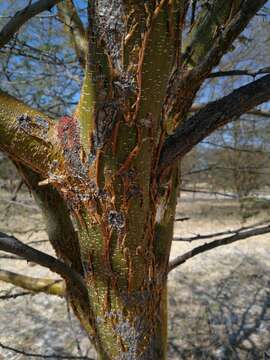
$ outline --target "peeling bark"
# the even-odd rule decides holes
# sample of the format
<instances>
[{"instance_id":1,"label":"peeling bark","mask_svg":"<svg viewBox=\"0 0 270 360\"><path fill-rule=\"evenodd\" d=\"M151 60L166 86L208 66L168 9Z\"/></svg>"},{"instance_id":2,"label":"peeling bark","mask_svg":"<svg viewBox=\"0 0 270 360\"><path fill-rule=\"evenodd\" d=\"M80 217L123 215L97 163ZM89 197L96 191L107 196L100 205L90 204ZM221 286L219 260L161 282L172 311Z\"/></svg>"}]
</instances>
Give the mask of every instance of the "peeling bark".
<instances>
[{"instance_id":1,"label":"peeling bark","mask_svg":"<svg viewBox=\"0 0 270 360\"><path fill-rule=\"evenodd\" d=\"M80 100L74 115L54 121L5 94L0 92L0 146L15 162L41 207L47 224L49 237L58 257L63 260L65 269L76 274L86 292L78 293L75 285L66 279L73 309L94 344L101 359L166 359L167 323L166 294L168 266L178 188L178 160L199 141L219 126L270 98L267 76L250 85L254 92L250 93L242 88L227 97L209 105L189 119L187 117L194 98L201 84L251 18L266 1L252 2L248 0L242 2L228 1L225 6L220 0L214 1L210 12L203 10L197 17L195 11L191 30L185 42L181 42L189 1L171 1L95 0L89 2L88 48L86 52L85 76ZM74 41L82 35L83 30L76 12L72 20L73 3L69 0L61 9L63 17L75 22L77 33L73 32ZM230 104L235 97L237 104Z\"/></svg>"}]
</instances>

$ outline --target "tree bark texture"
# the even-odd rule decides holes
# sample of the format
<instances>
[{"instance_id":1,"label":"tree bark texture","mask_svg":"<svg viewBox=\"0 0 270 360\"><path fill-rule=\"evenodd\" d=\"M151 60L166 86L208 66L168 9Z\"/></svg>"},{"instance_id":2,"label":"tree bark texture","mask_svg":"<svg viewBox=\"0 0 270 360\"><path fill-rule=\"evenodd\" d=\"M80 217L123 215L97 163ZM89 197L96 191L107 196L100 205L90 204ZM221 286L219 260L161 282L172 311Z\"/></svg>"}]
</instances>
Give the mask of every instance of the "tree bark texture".
<instances>
[{"instance_id":1,"label":"tree bark texture","mask_svg":"<svg viewBox=\"0 0 270 360\"><path fill-rule=\"evenodd\" d=\"M82 323L102 360L123 359L166 359L167 348L167 275L178 187L178 160L183 155L175 140L181 133L181 124L185 124L183 134L189 129L187 115L199 87L243 28L266 1L227 1L213 1L212 11L201 11L183 45L180 41L188 8L189 1L172 1L95 0L89 2L88 50L85 65L85 76L79 103L73 116L55 121L32 109L4 93L0 92L0 149L6 152L17 165L25 181L34 194L44 214L50 240L58 256L84 279L86 293L67 281L67 288L74 311ZM214 107L210 117L213 129L230 120L230 116L215 123ZM68 16L73 4L70 0L67 7L60 6L63 16ZM191 125L206 136L207 130L197 127L196 117ZM220 27L227 29L222 40ZM203 60L209 56L207 67ZM243 106L243 112L249 110L248 106ZM269 90L263 101L270 97ZM176 156L170 154L176 149Z\"/></svg>"}]
</instances>

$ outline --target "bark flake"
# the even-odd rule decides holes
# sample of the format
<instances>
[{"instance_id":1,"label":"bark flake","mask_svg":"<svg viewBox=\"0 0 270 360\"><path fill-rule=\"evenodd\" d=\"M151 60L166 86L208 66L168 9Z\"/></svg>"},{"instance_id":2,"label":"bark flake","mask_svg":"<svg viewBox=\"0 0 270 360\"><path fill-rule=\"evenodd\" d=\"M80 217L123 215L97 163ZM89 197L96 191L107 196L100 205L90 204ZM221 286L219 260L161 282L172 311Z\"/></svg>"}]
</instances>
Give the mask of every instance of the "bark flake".
<instances>
[{"instance_id":1,"label":"bark flake","mask_svg":"<svg viewBox=\"0 0 270 360\"><path fill-rule=\"evenodd\" d=\"M108 222L111 227L116 230L121 230L125 225L125 219L122 213L121 212L113 211L111 210L108 214Z\"/></svg>"}]
</instances>

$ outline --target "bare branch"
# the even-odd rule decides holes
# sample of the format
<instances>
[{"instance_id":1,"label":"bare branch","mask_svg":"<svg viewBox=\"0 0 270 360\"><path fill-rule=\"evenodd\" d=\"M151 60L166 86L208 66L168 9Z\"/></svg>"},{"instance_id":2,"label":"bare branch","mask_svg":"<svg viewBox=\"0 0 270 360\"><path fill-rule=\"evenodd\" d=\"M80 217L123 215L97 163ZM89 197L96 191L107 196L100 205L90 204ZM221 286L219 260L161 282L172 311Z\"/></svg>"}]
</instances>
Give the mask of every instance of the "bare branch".
<instances>
[{"instance_id":1,"label":"bare branch","mask_svg":"<svg viewBox=\"0 0 270 360\"><path fill-rule=\"evenodd\" d=\"M270 111L263 110L257 109L253 109L249 111L247 111L247 115L248 114L260 117L270 118ZM189 112L193 113L198 111L204 108L207 104L193 104Z\"/></svg>"},{"instance_id":2,"label":"bare branch","mask_svg":"<svg viewBox=\"0 0 270 360\"><path fill-rule=\"evenodd\" d=\"M159 165L161 172L175 160L182 157L192 149L197 144L213 132L213 131L229 122L239 118L243 114L264 102L268 101L270 98L270 75L267 75L257 80L239 88L228 95L216 101L210 103L190 118L185 120L176 131L174 134L168 137L163 146L161 153Z\"/></svg>"},{"instance_id":3,"label":"bare branch","mask_svg":"<svg viewBox=\"0 0 270 360\"><path fill-rule=\"evenodd\" d=\"M18 201L15 200L1 199L1 201L9 204L9 208L12 205L19 206L29 209L36 211L38 210L38 207L34 205L32 205Z\"/></svg>"},{"instance_id":4,"label":"bare branch","mask_svg":"<svg viewBox=\"0 0 270 360\"><path fill-rule=\"evenodd\" d=\"M50 241L46 239L42 239L44 240L33 240L26 243L27 245L34 244L38 244L36 245L40 244L45 243Z\"/></svg>"},{"instance_id":5,"label":"bare branch","mask_svg":"<svg viewBox=\"0 0 270 360\"><path fill-rule=\"evenodd\" d=\"M217 65L222 57L228 50L233 42L244 29L257 12L266 2L266 0L259 0L255 1L251 0L244 0L241 4L239 3L234 16L228 18L226 23L224 29L217 27L216 31L217 35L214 40L213 44L204 56L200 58L197 66L192 70L191 69L190 77L195 79L204 78L209 75L212 68Z\"/></svg>"},{"instance_id":6,"label":"bare branch","mask_svg":"<svg viewBox=\"0 0 270 360\"><path fill-rule=\"evenodd\" d=\"M87 291L85 286L84 281L80 274L79 274L73 270L64 263L53 257L49 255L24 244L14 237L1 232L0 233L0 250L20 256L27 260L48 268L52 271L58 274L69 282L76 287L78 287L85 294L86 290Z\"/></svg>"},{"instance_id":7,"label":"bare branch","mask_svg":"<svg viewBox=\"0 0 270 360\"><path fill-rule=\"evenodd\" d=\"M206 9L200 13L200 17L190 33L185 44L185 50L182 59L183 64L181 68L177 69L172 75L168 89L169 94L165 102L164 109L166 116L166 120L171 119L174 125L181 121L191 106L198 90L203 82L209 75L214 67L217 66L224 54L228 52L233 42L245 28L249 22L260 8L266 3L266 0L246 0L233 2L227 1L217 0L213 2L211 9ZM190 70L184 71L186 65Z\"/></svg>"},{"instance_id":8,"label":"bare branch","mask_svg":"<svg viewBox=\"0 0 270 360\"><path fill-rule=\"evenodd\" d=\"M11 255L0 255L0 259L9 260L21 260L25 261L26 260L20 257L16 257Z\"/></svg>"},{"instance_id":9,"label":"bare branch","mask_svg":"<svg viewBox=\"0 0 270 360\"><path fill-rule=\"evenodd\" d=\"M215 196L217 195L234 199L236 198L236 195L220 192L204 190L202 188L201 190L197 189L181 188L180 187L180 191L183 192L194 193L209 194Z\"/></svg>"},{"instance_id":10,"label":"bare branch","mask_svg":"<svg viewBox=\"0 0 270 360\"><path fill-rule=\"evenodd\" d=\"M23 185L23 181L21 180L20 180L15 189L12 195L11 200L12 201L16 201L17 197L17 196Z\"/></svg>"},{"instance_id":11,"label":"bare branch","mask_svg":"<svg viewBox=\"0 0 270 360\"><path fill-rule=\"evenodd\" d=\"M260 228L244 231L229 237L227 237L210 242L194 248L191 250L177 257L169 263L168 272L174 269L185 262L189 259L195 256L200 254L218 247L230 244L234 242L246 239L252 237L261 235L266 234L270 232L270 225L267 225Z\"/></svg>"},{"instance_id":12,"label":"bare branch","mask_svg":"<svg viewBox=\"0 0 270 360\"><path fill-rule=\"evenodd\" d=\"M190 220L190 217L182 217L180 218L175 218L175 220L173 221L177 222L181 222L185 221Z\"/></svg>"},{"instance_id":13,"label":"bare branch","mask_svg":"<svg viewBox=\"0 0 270 360\"><path fill-rule=\"evenodd\" d=\"M32 357L46 359L52 359L79 360L93 360L93 358L89 358L88 356L72 356L70 355L62 356L58 354L54 354L48 355L44 354L32 353L27 352L23 350L16 349L16 348L5 345L4 344L0 342L0 348L7 350L13 351L13 352L26 356L27 358Z\"/></svg>"},{"instance_id":14,"label":"bare branch","mask_svg":"<svg viewBox=\"0 0 270 360\"><path fill-rule=\"evenodd\" d=\"M233 6L232 1L228 1L225 3L221 0L213 0L211 5L207 4L203 5L198 13L198 15L192 25L183 45L183 53L182 57L184 62L189 65L190 68L197 66L213 45L215 40L221 31L219 31L219 27L225 28L228 24L229 18L236 13L235 12L239 6L238 2L236 1L236 6Z\"/></svg>"},{"instance_id":15,"label":"bare branch","mask_svg":"<svg viewBox=\"0 0 270 360\"><path fill-rule=\"evenodd\" d=\"M80 64L84 67L85 65L87 50L87 39L85 30L82 22L77 12L74 4L72 0L67 0L57 5L58 9L59 17L63 20L66 32L70 35L71 42L76 52Z\"/></svg>"},{"instance_id":16,"label":"bare branch","mask_svg":"<svg viewBox=\"0 0 270 360\"><path fill-rule=\"evenodd\" d=\"M28 291L29 292L24 292L12 293L8 293L5 295L0 295L0 300L7 300L14 299L20 297L29 295L33 295L33 293Z\"/></svg>"},{"instance_id":17,"label":"bare branch","mask_svg":"<svg viewBox=\"0 0 270 360\"><path fill-rule=\"evenodd\" d=\"M237 70L219 71L213 72L208 75L208 78L224 77L239 76L250 76L254 78L259 75L268 74L270 73L270 67L265 67L255 72L247 70Z\"/></svg>"},{"instance_id":18,"label":"bare branch","mask_svg":"<svg viewBox=\"0 0 270 360\"><path fill-rule=\"evenodd\" d=\"M68 321L69 323L70 329L73 335L76 345L77 350L79 355L82 356L83 356L83 353L80 344L80 342L77 336L77 333L73 326L73 322L71 314L70 304L67 297L66 298L66 305Z\"/></svg>"},{"instance_id":19,"label":"bare branch","mask_svg":"<svg viewBox=\"0 0 270 360\"><path fill-rule=\"evenodd\" d=\"M65 296L65 284L62 280L58 280L39 278L34 278L20 274L19 274L5 270L0 269L0 280L14 285L33 292L41 292L46 293L52 295L56 295L61 297Z\"/></svg>"},{"instance_id":20,"label":"bare branch","mask_svg":"<svg viewBox=\"0 0 270 360\"><path fill-rule=\"evenodd\" d=\"M220 232L208 234L201 235L203 234L198 234L194 236L190 237L174 237L173 240L174 241L193 242L191 241L207 240L205 239L215 238L221 236L234 234L238 234L246 230L250 230L258 227L270 222L263 221L253 225L247 226L243 226L243 227L231 230L228 230Z\"/></svg>"},{"instance_id":21,"label":"bare branch","mask_svg":"<svg viewBox=\"0 0 270 360\"><path fill-rule=\"evenodd\" d=\"M213 147L224 149L233 150L231 151L246 153L252 153L269 154L269 151L264 150L260 149L256 149L240 148L240 147L238 148L233 146L225 145L214 143L210 141L205 141L205 140L201 142L201 143L209 145Z\"/></svg>"},{"instance_id":22,"label":"bare branch","mask_svg":"<svg viewBox=\"0 0 270 360\"><path fill-rule=\"evenodd\" d=\"M49 11L54 6L62 0L40 0L32 4L30 2L26 7L16 13L8 22L2 29L0 32L0 48L7 44L16 33L25 23L36 15L44 11Z\"/></svg>"}]
</instances>

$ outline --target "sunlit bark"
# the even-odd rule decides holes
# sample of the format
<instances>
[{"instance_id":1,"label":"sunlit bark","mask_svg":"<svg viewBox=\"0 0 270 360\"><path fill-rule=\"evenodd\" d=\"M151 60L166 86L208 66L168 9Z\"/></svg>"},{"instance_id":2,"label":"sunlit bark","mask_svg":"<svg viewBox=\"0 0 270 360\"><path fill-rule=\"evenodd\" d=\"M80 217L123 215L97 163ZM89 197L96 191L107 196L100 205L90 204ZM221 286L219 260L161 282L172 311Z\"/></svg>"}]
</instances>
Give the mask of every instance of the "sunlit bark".
<instances>
[{"instance_id":1,"label":"sunlit bark","mask_svg":"<svg viewBox=\"0 0 270 360\"><path fill-rule=\"evenodd\" d=\"M185 41L180 44L189 2L173 1L149 1L103 0L89 2L88 50L86 55L85 76L78 107L72 117L64 117L55 122L5 94L0 92L0 148L14 160L29 187L34 193L44 213L50 240L62 264L78 279L79 287L63 272L73 309L96 347L100 359L166 359L167 323L166 297L168 262L173 233L173 226L178 188L178 161L183 155L180 144L191 144L185 153L217 127L233 119L235 113L227 109L226 101L221 104L227 112L221 117L213 104L196 114L190 123L186 119L199 87L238 35L265 2L240 1L214 1L210 12L202 9L200 15L194 17L192 26ZM245 105L238 107L237 116L260 103L270 98L269 82L260 79L261 91L254 102L254 94L245 93ZM211 127L203 115L211 107ZM179 137L179 131L185 134L186 129L191 130L187 137ZM185 127L173 133L180 122ZM6 243L6 251L11 250Z\"/></svg>"},{"instance_id":2,"label":"sunlit bark","mask_svg":"<svg viewBox=\"0 0 270 360\"><path fill-rule=\"evenodd\" d=\"M0 269L0 280L14 285L30 291L35 293L42 292L52 295L56 295L62 297L65 295L65 286L63 281L59 280L48 279L40 278L34 278L20 274L19 274L5 270Z\"/></svg>"}]
</instances>

